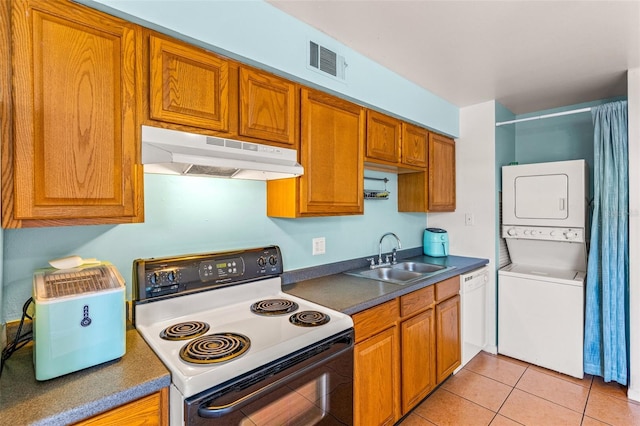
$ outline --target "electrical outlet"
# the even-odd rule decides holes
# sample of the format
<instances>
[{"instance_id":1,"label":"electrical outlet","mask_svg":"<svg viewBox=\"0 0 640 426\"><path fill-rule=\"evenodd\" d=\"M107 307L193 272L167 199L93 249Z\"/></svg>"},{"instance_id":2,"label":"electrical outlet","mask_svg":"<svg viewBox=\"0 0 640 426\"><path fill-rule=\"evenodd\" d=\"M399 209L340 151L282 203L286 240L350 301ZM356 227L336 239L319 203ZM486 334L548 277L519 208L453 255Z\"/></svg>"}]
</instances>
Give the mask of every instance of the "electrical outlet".
<instances>
[{"instance_id":1,"label":"electrical outlet","mask_svg":"<svg viewBox=\"0 0 640 426\"><path fill-rule=\"evenodd\" d=\"M475 221L474 220L474 215L471 213L465 213L465 225L468 226L473 226Z\"/></svg>"},{"instance_id":2,"label":"electrical outlet","mask_svg":"<svg viewBox=\"0 0 640 426\"><path fill-rule=\"evenodd\" d=\"M326 250L326 248L325 237L319 237L317 238L313 238L312 241L312 255L318 255L325 254Z\"/></svg>"}]
</instances>

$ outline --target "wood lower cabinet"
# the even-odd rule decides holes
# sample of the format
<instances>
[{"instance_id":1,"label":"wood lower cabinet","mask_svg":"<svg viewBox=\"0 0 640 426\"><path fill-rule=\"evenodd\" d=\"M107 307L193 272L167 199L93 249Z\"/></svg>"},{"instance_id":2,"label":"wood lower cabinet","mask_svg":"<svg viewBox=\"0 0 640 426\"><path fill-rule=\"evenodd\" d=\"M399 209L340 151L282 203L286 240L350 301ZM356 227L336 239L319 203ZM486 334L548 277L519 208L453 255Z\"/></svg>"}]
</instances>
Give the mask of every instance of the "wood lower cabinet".
<instances>
[{"instance_id":1,"label":"wood lower cabinet","mask_svg":"<svg viewBox=\"0 0 640 426\"><path fill-rule=\"evenodd\" d=\"M150 34L148 42L149 68L148 76L149 104L149 119L224 132L229 131L229 61L197 47L158 35Z\"/></svg>"},{"instance_id":2,"label":"wood lower cabinet","mask_svg":"<svg viewBox=\"0 0 640 426\"><path fill-rule=\"evenodd\" d=\"M295 217L363 214L364 206L363 184L364 172L363 161L365 113L362 107L315 90L303 88L301 92L302 113L301 117L302 127L300 147L300 161L304 168L304 175L296 178L267 181L267 215L273 217Z\"/></svg>"},{"instance_id":3,"label":"wood lower cabinet","mask_svg":"<svg viewBox=\"0 0 640 426\"><path fill-rule=\"evenodd\" d=\"M436 352L437 382L439 383L446 379L461 363L460 315L460 296L457 295L437 304L435 310L437 328L436 335Z\"/></svg>"},{"instance_id":4,"label":"wood lower cabinet","mask_svg":"<svg viewBox=\"0 0 640 426\"><path fill-rule=\"evenodd\" d=\"M407 173L398 175L398 212L448 212L455 211L456 203L455 140L433 133L429 133L428 167L426 171L417 173Z\"/></svg>"},{"instance_id":5,"label":"wood lower cabinet","mask_svg":"<svg viewBox=\"0 0 640 426\"><path fill-rule=\"evenodd\" d=\"M356 426L392 424L408 413L460 365L461 353L459 325L459 277L457 276L415 291L401 297L353 315L356 340L354 351L354 418Z\"/></svg>"},{"instance_id":6,"label":"wood lower cabinet","mask_svg":"<svg viewBox=\"0 0 640 426\"><path fill-rule=\"evenodd\" d=\"M397 390L399 384L398 369L398 355L397 328L393 326L356 345L354 351L354 424L359 425L393 425L399 417L399 396Z\"/></svg>"},{"instance_id":7,"label":"wood lower cabinet","mask_svg":"<svg viewBox=\"0 0 640 426\"><path fill-rule=\"evenodd\" d=\"M397 319L399 315L399 307L398 298L359 313L353 316L356 344L354 350L354 424L362 426L394 424L400 416L400 375L399 344L397 324Z\"/></svg>"},{"instance_id":8,"label":"wood lower cabinet","mask_svg":"<svg viewBox=\"0 0 640 426\"><path fill-rule=\"evenodd\" d=\"M439 383L446 379L461 363L461 346L460 321L460 298L459 294L460 286L460 282L459 275L440 282L436 283L435 288L435 298L436 304L435 308L436 324L437 329L436 334L436 364L437 368L436 375L437 382Z\"/></svg>"},{"instance_id":9,"label":"wood lower cabinet","mask_svg":"<svg viewBox=\"0 0 640 426\"><path fill-rule=\"evenodd\" d=\"M75 426L124 425L133 425L164 426L168 425L168 388L163 388L162 390L123 405L75 424Z\"/></svg>"},{"instance_id":10,"label":"wood lower cabinet","mask_svg":"<svg viewBox=\"0 0 640 426\"><path fill-rule=\"evenodd\" d=\"M239 96L240 108L238 133L244 136L282 143L292 148L297 148L299 143L299 88L295 83L265 72L245 67L241 67L239 71Z\"/></svg>"},{"instance_id":11,"label":"wood lower cabinet","mask_svg":"<svg viewBox=\"0 0 640 426\"><path fill-rule=\"evenodd\" d=\"M400 297L400 304L402 321L400 325L401 337L401 376L402 416L407 413L436 387L436 376L435 372L436 362L436 340L435 335L436 331L434 311L435 286L429 286Z\"/></svg>"},{"instance_id":12,"label":"wood lower cabinet","mask_svg":"<svg viewBox=\"0 0 640 426\"><path fill-rule=\"evenodd\" d=\"M139 158L140 153L139 130L136 114L136 88L141 77L137 54L141 44L140 27L67 1L53 0L17 0L12 3L11 33L12 37L13 137L2 144L2 223L4 227L17 227L139 222L143 219L143 173Z\"/></svg>"},{"instance_id":13,"label":"wood lower cabinet","mask_svg":"<svg viewBox=\"0 0 640 426\"><path fill-rule=\"evenodd\" d=\"M436 358L436 333L434 309L431 308L401 323L402 371L402 415L406 414L434 389L436 385Z\"/></svg>"}]
</instances>

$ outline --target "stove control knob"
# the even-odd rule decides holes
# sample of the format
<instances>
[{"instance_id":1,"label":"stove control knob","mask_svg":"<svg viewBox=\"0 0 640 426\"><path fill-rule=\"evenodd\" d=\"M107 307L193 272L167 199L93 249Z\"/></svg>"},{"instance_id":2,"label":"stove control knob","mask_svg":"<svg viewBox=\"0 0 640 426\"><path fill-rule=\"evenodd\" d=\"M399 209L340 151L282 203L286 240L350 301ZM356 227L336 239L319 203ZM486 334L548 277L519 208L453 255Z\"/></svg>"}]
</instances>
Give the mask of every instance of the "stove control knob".
<instances>
[{"instance_id":1,"label":"stove control knob","mask_svg":"<svg viewBox=\"0 0 640 426\"><path fill-rule=\"evenodd\" d=\"M150 274L149 278L149 282L153 285L154 285L158 284L159 280L159 276L157 272L153 272L155 273Z\"/></svg>"},{"instance_id":2,"label":"stove control knob","mask_svg":"<svg viewBox=\"0 0 640 426\"><path fill-rule=\"evenodd\" d=\"M524 235L529 235L530 233L530 231L529 230L525 230L524 233Z\"/></svg>"},{"instance_id":3,"label":"stove control knob","mask_svg":"<svg viewBox=\"0 0 640 426\"><path fill-rule=\"evenodd\" d=\"M550 234L551 237L555 237L556 235L556 231L551 231Z\"/></svg>"},{"instance_id":4,"label":"stove control knob","mask_svg":"<svg viewBox=\"0 0 640 426\"><path fill-rule=\"evenodd\" d=\"M511 236L516 236L518 233L516 228L510 228L507 232L508 235Z\"/></svg>"},{"instance_id":5,"label":"stove control knob","mask_svg":"<svg viewBox=\"0 0 640 426\"><path fill-rule=\"evenodd\" d=\"M262 256L258 258L257 262L260 267L262 267L266 266L267 261L265 257Z\"/></svg>"},{"instance_id":6,"label":"stove control knob","mask_svg":"<svg viewBox=\"0 0 640 426\"><path fill-rule=\"evenodd\" d=\"M176 275L175 271L169 271L167 274L167 278L169 282L174 282L176 279Z\"/></svg>"},{"instance_id":7,"label":"stove control knob","mask_svg":"<svg viewBox=\"0 0 640 426\"><path fill-rule=\"evenodd\" d=\"M269 264L273 266L275 266L278 262L278 260L276 256L272 255L269 258Z\"/></svg>"},{"instance_id":8,"label":"stove control knob","mask_svg":"<svg viewBox=\"0 0 640 426\"><path fill-rule=\"evenodd\" d=\"M533 236L537 235L538 231L536 230L532 230L531 233L532 237Z\"/></svg>"}]
</instances>

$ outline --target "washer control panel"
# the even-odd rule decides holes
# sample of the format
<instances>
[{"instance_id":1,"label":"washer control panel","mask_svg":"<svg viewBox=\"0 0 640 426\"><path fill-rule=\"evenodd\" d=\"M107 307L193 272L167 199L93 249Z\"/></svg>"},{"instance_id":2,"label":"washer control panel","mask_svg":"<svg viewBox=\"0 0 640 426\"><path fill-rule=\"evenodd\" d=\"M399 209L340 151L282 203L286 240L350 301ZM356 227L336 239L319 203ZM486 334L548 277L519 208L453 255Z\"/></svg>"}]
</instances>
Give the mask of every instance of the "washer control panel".
<instances>
[{"instance_id":1,"label":"washer control panel","mask_svg":"<svg viewBox=\"0 0 640 426\"><path fill-rule=\"evenodd\" d=\"M526 239L533 240L556 241L561 241L581 243L585 242L584 228L543 227L517 226L503 225L502 232L502 237L508 239Z\"/></svg>"}]
</instances>

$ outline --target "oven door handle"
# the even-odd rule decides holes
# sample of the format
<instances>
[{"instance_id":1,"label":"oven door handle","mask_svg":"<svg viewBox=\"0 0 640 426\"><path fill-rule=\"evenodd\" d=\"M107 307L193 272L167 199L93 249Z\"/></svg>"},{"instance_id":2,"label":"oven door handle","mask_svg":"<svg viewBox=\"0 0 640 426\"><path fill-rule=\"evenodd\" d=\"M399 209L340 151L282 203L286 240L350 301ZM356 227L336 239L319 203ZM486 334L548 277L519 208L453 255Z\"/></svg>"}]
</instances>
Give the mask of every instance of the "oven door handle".
<instances>
[{"instance_id":1,"label":"oven door handle","mask_svg":"<svg viewBox=\"0 0 640 426\"><path fill-rule=\"evenodd\" d=\"M264 379L265 382L270 381L258 389L252 392L245 394L241 391L237 391L231 390L229 393L237 392L241 395L232 402L226 404L214 405L216 398L213 398L202 403L198 408L198 416L206 418L218 418L237 410L254 401L264 395L268 394L292 381L311 370L315 369L324 364L345 353L354 350L351 342L346 348L344 344L334 344L328 349L321 352L317 353L306 359Z\"/></svg>"}]
</instances>

